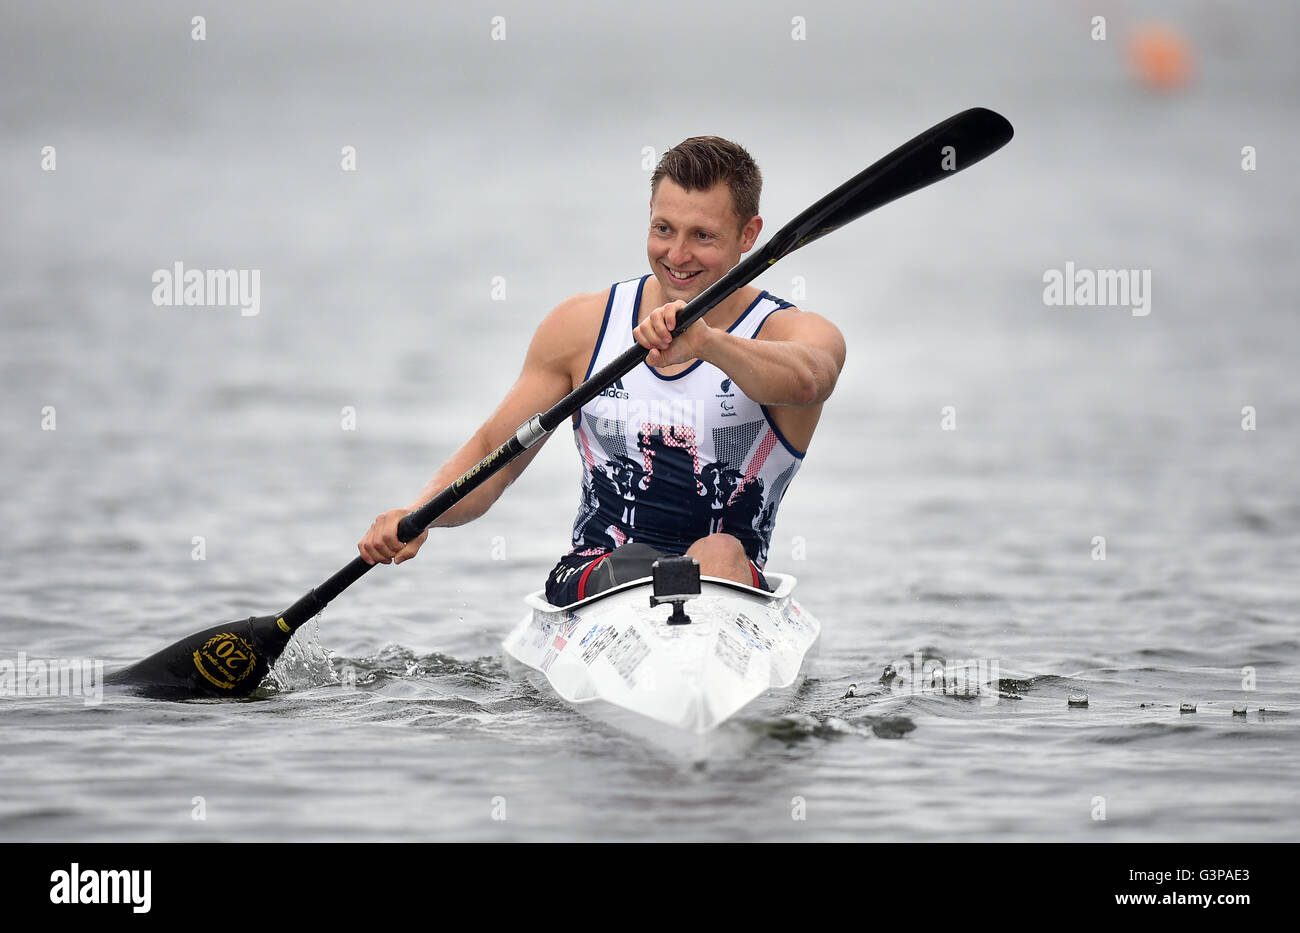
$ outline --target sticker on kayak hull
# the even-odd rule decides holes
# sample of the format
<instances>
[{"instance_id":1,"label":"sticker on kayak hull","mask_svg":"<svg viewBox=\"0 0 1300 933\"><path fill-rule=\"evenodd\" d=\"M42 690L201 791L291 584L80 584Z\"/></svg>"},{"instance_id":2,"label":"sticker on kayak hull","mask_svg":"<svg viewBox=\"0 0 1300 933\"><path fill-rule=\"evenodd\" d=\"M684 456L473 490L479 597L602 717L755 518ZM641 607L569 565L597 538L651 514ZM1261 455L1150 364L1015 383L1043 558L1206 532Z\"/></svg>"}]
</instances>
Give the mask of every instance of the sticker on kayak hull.
<instances>
[{"instance_id":1,"label":"sticker on kayak hull","mask_svg":"<svg viewBox=\"0 0 1300 933\"><path fill-rule=\"evenodd\" d=\"M609 646L618 636L618 630L614 626L610 626L601 631L597 635L584 649L582 653L582 660L585 665L590 666Z\"/></svg>"},{"instance_id":2,"label":"sticker on kayak hull","mask_svg":"<svg viewBox=\"0 0 1300 933\"><path fill-rule=\"evenodd\" d=\"M739 676L743 677L747 671L754 647L749 642L738 637L726 628L720 628L715 648L715 654L724 664Z\"/></svg>"},{"instance_id":3,"label":"sticker on kayak hull","mask_svg":"<svg viewBox=\"0 0 1300 933\"><path fill-rule=\"evenodd\" d=\"M606 657L620 677L630 686L636 686L636 671L649 653L650 647L633 626L625 631L609 650Z\"/></svg>"},{"instance_id":4,"label":"sticker on kayak hull","mask_svg":"<svg viewBox=\"0 0 1300 933\"><path fill-rule=\"evenodd\" d=\"M735 620L735 625L747 641L756 647L769 651L772 646L772 641L749 617L742 613L738 613Z\"/></svg>"},{"instance_id":5,"label":"sticker on kayak hull","mask_svg":"<svg viewBox=\"0 0 1300 933\"><path fill-rule=\"evenodd\" d=\"M571 637L573 632L581 620L581 616L576 614L570 613L561 624L559 630L559 634L565 638L566 640Z\"/></svg>"}]
</instances>

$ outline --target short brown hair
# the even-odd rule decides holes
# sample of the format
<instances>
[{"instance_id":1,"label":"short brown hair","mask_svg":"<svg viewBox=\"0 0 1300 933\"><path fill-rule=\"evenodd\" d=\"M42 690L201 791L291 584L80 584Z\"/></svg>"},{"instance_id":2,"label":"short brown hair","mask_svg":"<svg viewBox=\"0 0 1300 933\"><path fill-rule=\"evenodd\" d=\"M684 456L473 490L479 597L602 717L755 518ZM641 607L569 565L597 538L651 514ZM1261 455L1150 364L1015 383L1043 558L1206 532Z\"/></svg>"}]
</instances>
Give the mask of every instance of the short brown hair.
<instances>
[{"instance_id":1,"label":"short brown hair","mask_svg":"<svg viewBox=\"0 0 1300 933\"><path fill-rule=\"evenodd\" d=\"M653 197L662 178L666 176L687 191L707 190L720 182L726 182L731 192L733 205L742 227L754 216L758 214L762 182L760 170L748 152L738 144L716 136L701 136L686 139L664 153L651 177L651 191Z\"/></svg>"}]
</instances>

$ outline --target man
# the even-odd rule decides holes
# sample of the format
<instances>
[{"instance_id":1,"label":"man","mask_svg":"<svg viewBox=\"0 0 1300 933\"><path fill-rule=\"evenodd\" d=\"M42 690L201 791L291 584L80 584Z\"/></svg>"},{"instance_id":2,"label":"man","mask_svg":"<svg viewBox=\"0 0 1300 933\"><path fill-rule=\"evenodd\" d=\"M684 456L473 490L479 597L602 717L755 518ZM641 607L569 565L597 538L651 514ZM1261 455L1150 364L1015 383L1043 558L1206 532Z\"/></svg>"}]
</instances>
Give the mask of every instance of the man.
<instances>
[{"instance_id":1,"label":"man","mask_svg":"<svg viewBox=\"0 0 1300 933\"><path fill-rule=\"evenodd\" d=\"M553 405L634 341L649 349L646 361L582 409L572 427L584 468L582 501L573 528L572 547L551 572L545 591L552 605L568 605L618 583L649 575L651 562L662 554L687 554L699 561L701 572L767 589L762 572L779 503L799 466L845 359L844 339L832 323L750 286L735 292L674 340L670 335L681 307L727 273L755 244L763 225L758 212L761 172L743 147L718 137L694 137L666 152L652 175L648 243L649 275L617 283L607 291L575 295L552 310L535 331L519 378L486 423L431 479L410 506L379 515L357 547L367 562L400 563L416 555L428 531L403 546L396 534L397 523L497 448L530 416ZM527 466L541 446L539 442L434 522L436 526L460 525L481 516Z\"/></svg>"}]
</instances>

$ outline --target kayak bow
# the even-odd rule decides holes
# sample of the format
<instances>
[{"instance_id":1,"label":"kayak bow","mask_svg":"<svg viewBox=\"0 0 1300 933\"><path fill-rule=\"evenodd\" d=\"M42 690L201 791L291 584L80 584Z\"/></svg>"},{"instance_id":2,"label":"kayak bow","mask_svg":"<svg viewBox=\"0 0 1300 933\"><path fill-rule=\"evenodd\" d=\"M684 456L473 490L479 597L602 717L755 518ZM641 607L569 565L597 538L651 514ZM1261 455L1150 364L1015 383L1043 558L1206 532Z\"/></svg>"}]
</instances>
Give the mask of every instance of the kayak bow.
<instances>
[{"instance_id":1,"label":"kayak bow","mask_svg":"<svg viewBox=\"0 0 1300 933\"><path fill-rule=\"evenodd\" d=\"M551 606L540 591L525 598L530 611L503 642L505 653L532 683L548 689L583 712L677 754L699 757L708 752L715 734L731 720L779 714L804 680L807 664L820 635L820 623L793 599L794 576L769 574L774 593L720 578L700 577L699 594L685 601L688 624L672 624L670 606L651 606L652 577L630 582L565 607Z\"/></svg>"}]
</instances>

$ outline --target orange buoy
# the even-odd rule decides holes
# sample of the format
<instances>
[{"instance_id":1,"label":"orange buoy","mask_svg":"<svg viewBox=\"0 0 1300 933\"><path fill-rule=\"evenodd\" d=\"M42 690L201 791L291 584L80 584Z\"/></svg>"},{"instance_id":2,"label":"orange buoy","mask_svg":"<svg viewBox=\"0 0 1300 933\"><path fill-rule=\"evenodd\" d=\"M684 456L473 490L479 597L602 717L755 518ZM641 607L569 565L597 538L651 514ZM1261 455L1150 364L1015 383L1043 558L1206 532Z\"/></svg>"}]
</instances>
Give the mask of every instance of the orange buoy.
<instances>
[{"instance_id":1,"label":"orange buoy","mask_svg":"<svg viewBox=\"0 0 1300 933\"><path fill-rule=\"evenodd\" d=\"M1159 91L1168 91L1182 88L1190 81L1193 69L1191 48L1187 41L1170 27L1158 24L1149 24L1136 27L1130 36L1128 46L1130 61L1140 82L1147 87Z\"/></svg>"}]
</instances>

